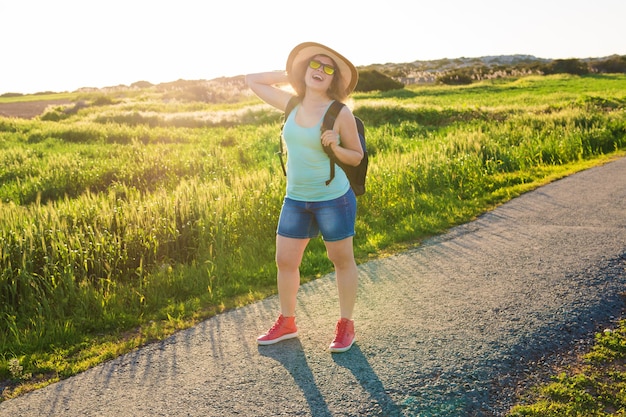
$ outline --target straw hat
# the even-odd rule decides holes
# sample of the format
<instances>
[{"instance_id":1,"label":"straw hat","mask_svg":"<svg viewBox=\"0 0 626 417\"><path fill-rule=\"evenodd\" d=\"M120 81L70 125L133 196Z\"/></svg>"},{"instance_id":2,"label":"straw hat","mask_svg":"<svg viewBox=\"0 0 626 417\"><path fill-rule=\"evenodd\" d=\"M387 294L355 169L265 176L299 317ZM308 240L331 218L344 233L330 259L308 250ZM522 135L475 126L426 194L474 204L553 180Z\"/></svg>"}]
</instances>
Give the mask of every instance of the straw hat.
<instances>
[{"instance_id":1,"label":"straw hat","mask_svg":"<svg viewBox=\"0 0 626 417\"><path fill-rule=\"evenodd\" d=\"M286 68L291 85L295 85L299 82L304 79L304 71L306 71L306 64L313 57L317 55L325 55L331 58L337 67L342 78L346 96L348 96L354 89L358 81L358 72L356 68L347 58L330 48L321 44L313 42L305 42L296 46L291 52L287 60Z\"/></svg>"}]
</instances>

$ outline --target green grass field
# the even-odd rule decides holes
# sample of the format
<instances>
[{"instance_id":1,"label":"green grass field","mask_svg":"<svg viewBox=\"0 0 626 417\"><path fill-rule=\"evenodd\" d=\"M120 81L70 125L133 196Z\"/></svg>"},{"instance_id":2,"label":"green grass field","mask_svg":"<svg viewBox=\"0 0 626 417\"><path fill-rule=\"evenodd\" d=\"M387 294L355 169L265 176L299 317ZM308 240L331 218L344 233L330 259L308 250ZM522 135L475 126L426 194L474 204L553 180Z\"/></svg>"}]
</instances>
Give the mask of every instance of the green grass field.
<instances>
[{"instance_id":1,"label":"green grass field","mask_svg":"<svg viewBox=\"0 0 626 417\"><path fill-rule=\"evenodd\" d=\"M31 120L0 118L0 378L7 381L3 399L74 374L151 341L157 340L224 310L259 300L275 291L274 238L285 182L277 155L281 115L254 98L241 84L215 88L212 104L191 99L185 92L160 91L156 86L140 91L75 95L76 105L48 109L44 115ZM370 167L367 186L372 191L360 197L355 250L359 262L418 244L422 239L442 232L542 184L604 162L626 149L626 75L596 76L540 76L477 83L469 86L418 86L390 92L353 95L352 107L366 124ZM313 241L301 266L304 282L332 271L322 241Z\"/></svg>"}]
</instances>

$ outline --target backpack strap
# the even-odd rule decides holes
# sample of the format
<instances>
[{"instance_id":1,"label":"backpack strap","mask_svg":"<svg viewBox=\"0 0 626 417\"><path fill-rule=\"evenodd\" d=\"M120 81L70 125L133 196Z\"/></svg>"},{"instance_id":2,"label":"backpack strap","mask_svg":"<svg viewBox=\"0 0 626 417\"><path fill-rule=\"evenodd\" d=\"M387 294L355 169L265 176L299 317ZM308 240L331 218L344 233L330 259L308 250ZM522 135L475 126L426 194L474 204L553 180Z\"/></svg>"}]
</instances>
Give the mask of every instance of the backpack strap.
<instances>
[{"instance_id":1,"label":"backpack strap","mask_svg":"<svg viewBox=\"0 0 626 417\"><path fill-rule=\"evenodd\" d=\"M340 112L345 105L345 104L339 101L333 101L327 110L322 121L321 131L323 132L327 130L333 130L337 118ZM335 162L337 159L331 147L323 147L325 152L329 156L330 170L330 178L325 182L328 186L335 176ZM290 114L301 101L300 96L292 96L289 100L287 104L283 118L283 129L287 119ZM286 169L283 157L284 153L283 141L281 136L280 141L280 150L278 154L280 159L281 165L284 175L286 175Z\"/></svg>"},{"instance_id":2,"label":"backpack strap","mask_svg":"<svg viewBox=\"0 0 626 417\"><path fill-rule=\"evenodd\" d=\"M281 132L284 128L284 126L289 115L293 110L300 102L301 100L299 96L292 96L289 100L286 107L283 117L283 122ZM282 137L279 137L279 141L280 147L279 153L278 153L284 175L286 176L286 169L284 161L284 152L283 141Z\"/></svg>"},{"instance_id":3,"label":"backpack strap","mask_svg":"<svg viewBox=\"0 0 626 417\"><path fill-rule=\"evenodd\" d=\"M337 101L333 101L327 111L325 115L323 120L321 129L322 133L327 130L333 130L335 122L337 118L339 113L345 105L344 103ZM335 163L336 157L330 146L323 146L325 153L329 156L330 164L330 178L325 182L328 186L335 176Z\"/></svg>"}]
</instances>

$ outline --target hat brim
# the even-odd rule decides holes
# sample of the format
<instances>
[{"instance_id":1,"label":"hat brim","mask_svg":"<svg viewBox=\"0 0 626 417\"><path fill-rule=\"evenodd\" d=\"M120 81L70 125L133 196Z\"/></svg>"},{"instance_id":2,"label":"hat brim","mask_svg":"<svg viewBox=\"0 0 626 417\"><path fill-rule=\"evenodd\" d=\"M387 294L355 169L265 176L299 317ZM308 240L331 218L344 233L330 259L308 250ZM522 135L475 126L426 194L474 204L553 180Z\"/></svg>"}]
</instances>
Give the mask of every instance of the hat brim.
<instances>
[{"instance_id":1,"label":"hat brim","mask_svg":"<svg viewBox=\"0 0 626 417\"><path fill-rule=\"evenodd\" d=\"M334 50L324 45L313 42L305 42L296 46L291 52L288 57L286 67L289 80L292 85L296 85L296 83L304 78L304 74L302 71L307 67L302 64L317 55L325 55L331 58L339 69L339 72L342 78L346 96L352 93L358 81L358 72L355 66L346 58Z\"/></svg>"}]
</instances>

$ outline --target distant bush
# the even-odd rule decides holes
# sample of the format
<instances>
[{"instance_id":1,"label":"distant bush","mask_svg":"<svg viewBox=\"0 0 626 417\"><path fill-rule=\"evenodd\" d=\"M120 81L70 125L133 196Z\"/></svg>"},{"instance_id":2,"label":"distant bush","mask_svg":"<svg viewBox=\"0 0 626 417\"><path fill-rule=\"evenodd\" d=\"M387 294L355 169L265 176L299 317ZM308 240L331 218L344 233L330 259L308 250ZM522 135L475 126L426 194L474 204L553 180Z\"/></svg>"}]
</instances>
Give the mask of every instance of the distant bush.
<instances>
[{"instance_id":1,"label":"distant bush","mask_svg":"<svg viewBox=\"0 0 626 417\"><path fill-rule=\"evenodd\" d=\"M375 70L367 70L365 71L359 71L359 80L354 91L366 92L373 91L387 91L405 88L403 84Z\"/></svg>"},{"instance_id":2,"label":"distant bush","mask_svg":"<svg viewBox=\"0 0 626 417\"><path fill-rule=\"evenodd\" d=\"M561 74L584 75L590 72L588 64L582 62L578 59L557 59L548 64L547 64L542 67L544 74Z\"/></svg>"},{"instance_id":3,"label":"distant bush","mask_svg":"<svg viewBox=\"0 0 626 417\"><path fill-rule=\"evenodd\" d=\"M6 98L15 97L20 97L24 95L25 94L19 93L15 93L7 92L9 93L5 93L1 95L0 96L1 97L8 97Z\"/></svg>"},{"instance_id":4,"label":"distant bush","mask_svg":"<svg viewBox=\"0 0 626 417\"><path fill-rule=\"evenodd\" d=\"M448 72L442 74L437 77L437 82L448 85L464 85L471 84L473 80L471 71L461 69Z\"/></svg>"},{"instance_id":5,"label":"distant bush","mask_svg":"<svg viewBox=\"0 0 626 417\"><path fill-rule=\"evenodd\" d=\"M110 96L106 95L102 94L104 95L99 95L94 98L92 104L95 106L106 106L116 104L116 100Z\"/></svg>"},{"instance_id":6,"label":"distant bush","mask_svg":"<svg viewBox=\"0 0 626 417\"><path fill-rule=\"evenodd\" d=\"M56 122L67 118L70 116L64 111L67 110L63 107L56 107L46 112L39 117L40 120L45 121L52 121Z\"/></svg>"},{"instance_id":7,"label":"distant bush","mask_svg":"<svg viewBox=\"0 0 626 417\"><path fill-rule=\"evenodd\" d=\"M626 73L626 56L612 56L608 58L601 61L595 62L590 65L592 71L599 73Z\"/></svg>"},{"instance_id":8,"label":"distant bush","mask_svg":"<svg viewBox=\"0 0 626 417\"><path fill-rule=\"evenodd\" d=\"M84 100L80 100L70 107L66 106L58 106L46 111L43 115L40 116L40 120L47 121L58 121L66 119L72 115L76 114L80 110L89 106L87 104Z\"/></svg>"},{"instance_id":9,"label":"distant bush","mask_svg":"<svg viewBox=\"0 0 626 417\"><path fill-rule=\"evenodd\" d=\"M136 88L142 89L145 88L149 88L153 86L153 84L147 81L138 81L136 82L131 84L131 87Z\"/></svg>"}]
</instances>

